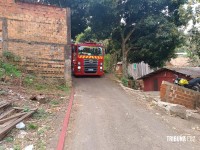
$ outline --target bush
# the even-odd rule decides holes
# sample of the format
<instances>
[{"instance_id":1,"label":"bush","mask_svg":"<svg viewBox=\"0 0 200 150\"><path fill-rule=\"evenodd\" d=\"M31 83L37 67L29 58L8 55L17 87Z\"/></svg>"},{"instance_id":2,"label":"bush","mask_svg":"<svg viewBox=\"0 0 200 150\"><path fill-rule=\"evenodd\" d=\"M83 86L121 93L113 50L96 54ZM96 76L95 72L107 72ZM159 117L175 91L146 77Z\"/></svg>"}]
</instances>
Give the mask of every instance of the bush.
<instances>
[{"instance_id":1,"label":"bush","mask_svg":"<svg viewBox=\"0 0 200 150\"><path fill-rule=\"evenodd\" d=\"M21 76L21 72L16 68L17 67L13 65L8 63L0 62L0 68L1 72L0 70L0 76L3 75L4 72L6 75L17 77L20 77Z\"/></svg>"},{"instance_id":2,"label":"bush","mask_svg":"<svg viewBox=\"0 0 200 150\"><path fill-rule=\"evenodd\" d=\"M104 71L106 72L110 72L111 68L110 62L111 60L111 55L110 54L106 54L104 58Z\"/></svg>"},{"instance_id":3,"label":"bush","mask_svg":"<svg viewBox=\"0 0 200 150\"><path fill-rule=\"evenodd\" d=\"M123 85L127 87L128 85L128 79L124 77L123 76L121 80Z\"/></svg>"}]
</instances>

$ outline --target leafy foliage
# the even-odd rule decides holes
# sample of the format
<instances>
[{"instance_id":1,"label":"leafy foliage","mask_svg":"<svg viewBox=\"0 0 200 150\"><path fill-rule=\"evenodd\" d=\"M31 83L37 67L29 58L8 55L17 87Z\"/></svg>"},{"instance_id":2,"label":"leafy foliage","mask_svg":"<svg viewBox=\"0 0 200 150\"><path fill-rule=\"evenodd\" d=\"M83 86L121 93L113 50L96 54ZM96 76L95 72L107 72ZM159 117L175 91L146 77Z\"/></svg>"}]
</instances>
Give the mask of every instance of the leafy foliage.
<instances>
[{"instance_id":1,"label":"leafy foliage","mask_svg":"<svg viewBox=\"0 0 200 150\"><path fill-rule=\"evenodd\" d=\"M181 40L179 37L179 33L177 27L183 23L179 18L178 8L186 1L182 0L159 0L161 1L153 0L143 0L145 1L137 0L119 0L115 1L109 0L99 0L96 4L92 5L94 9L91 8L90 11L92 15L90 22L91 27L93 32L100 38L111 38L113 42L112 43L113 49L121 49L122 58L123 64L123 71L126 77L127 76L126 71L127 66L127 62L135 62L144 61L152 67L158 67L163 66L164 62L175 56L174 53L175 48L181 44Z\"/></svg>"},{"instance_id":2,"label":"leafy foliage","mask_svg":"<svg viewBox=\"0 0 200 150\"><path fill-rule=\"evenodd\" d=\"M109 54L105 55L104 60L104 71L106 72L110 72L112 67L111 64L111 56L112 55Z\"/></svg>"},{"instance_id":3,"label":"leafy foliage","mask_svg":"<svg viewBox=\"0 0 200 150\"><path fill-rule=\"evenodd\" d=\"M192 61L192 63L195 67L195 65L199 65L200 61L200 28L199 30L200 24L200 3L199 1L189 0L187 4L181 7L179 12L180 12L181 19L186 25L182 27L183 30L185 34L186 43L182 46L187 49L189 56Z\"/></svg>"},{"instance_id":4,"label":"leafy foliage","mask_svg":"<svg viewBox=\"0 0 200 150\"><path fill-rule=\"evenodd\" d=\"M121 80L123 85L127 87L128 87L128 79L124 77L123 76Z\"/></svg>"},{"instance_id":5,"label":"leafy foliage","mask_svg":"<svg viewBox=\"0 0 200 150\"><path fill-rule=\"evenodd\" d=\"M95 38L91 31L91 28L89 27L85 29L84 32L81 33L76 36L76 43L80 43L92 41L96 41L93 39Z\"/></svg>"}]
</instances>

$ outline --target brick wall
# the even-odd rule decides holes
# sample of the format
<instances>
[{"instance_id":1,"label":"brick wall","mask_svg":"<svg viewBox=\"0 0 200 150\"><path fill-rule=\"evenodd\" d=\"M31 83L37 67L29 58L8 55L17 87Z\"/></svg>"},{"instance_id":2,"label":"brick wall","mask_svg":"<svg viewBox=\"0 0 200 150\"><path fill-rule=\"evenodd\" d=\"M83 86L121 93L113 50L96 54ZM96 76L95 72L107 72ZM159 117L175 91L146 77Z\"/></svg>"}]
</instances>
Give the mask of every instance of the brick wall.
<instances>
[{"instance_id":1,"label":"brick wall","mask_svg":"<svg viewBox=\"0 0 200 150\"><path fill-rule=\"evenodd\" d=\"M3 28L2 29L3 22L4 21L0 20L0 54L2 54L2 38L3 40L2 36L3 36L2 32Z\"/></svg>"},{"instance_id":2,"label":"brick wall","mask_svg":"<svg viewBox=\"0 0 200 150\"><path fill-rule=\"evenodd\" d=\"M177 104L183 105L188 108L193 109L200 107L200 93L183 87L174 84L168 83L170 82L163 81L161 85L160 94L161 101Z\"/></svg>"},{"instance_id":3,"label":"brick wall","mask_svg":"<svg viewBox=\"0 0 200 150\"><path fill-rule=\"evenodd\" d=\"M70 10L68 9L60 8L52 6L48 6L36 4L23 3L13 0L1 0L0 3L0 55L2 55L4 51L10 51L21 58L19 64L29 72L35 73L37 75L46 78L60 78L64 79L71 80L70 51L70 43L71 39L70 30Z\"/></svg>"}]
</instances>

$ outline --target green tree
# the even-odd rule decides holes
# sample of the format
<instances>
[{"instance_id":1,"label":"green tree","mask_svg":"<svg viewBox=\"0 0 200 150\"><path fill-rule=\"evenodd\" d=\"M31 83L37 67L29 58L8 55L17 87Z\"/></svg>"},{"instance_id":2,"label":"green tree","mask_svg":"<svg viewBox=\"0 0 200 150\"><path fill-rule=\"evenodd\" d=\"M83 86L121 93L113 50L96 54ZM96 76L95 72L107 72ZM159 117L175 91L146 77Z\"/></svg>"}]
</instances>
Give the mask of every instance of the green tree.
<instances>
[{"instance_id":1,"label":"green tree","mask_svg":"<svg viewBox=\"0 0 200 150\"><path fill-rule=\"evenodd\" d=\"M94 36L91 31L91 28L89 27L85 29L84 32L81 33L76 36L76 43L80 43L94 41L92 42L96 41Z\"/></svg>"},{"instance_id":2,"label":"green tree","mask_svg":"<svg viewBox=\"0 0 200 150\"><path fill-rule=\"evenodd\" d=\"M187 4L180 8L180 13L181 19L187 24L181 28L184 30L185 36L186 41L184 47L187 47L188 52L189 56L192 61L192 65L199 65L200 61L200 2L195 0L189 0Z\"/></svg>"},{"instance_id":3,"label":"green tree","mask_svg":"<svg viewBox=\"0 0 200 150\"><path fill-rule=\"evenodd\" d=\"M123 66L123 72L126 77L127 75L127 62L131 62L144 61L153 67L162 66L164 62L174 56L174 51L175 47L181 43L177 26L181 25L182 21L180 23L178 9L181 4L184 4L185 0L159 0L161 1L153 0L100 0L97 2L93 2L89 11L91 15L90 24L93 32L100 38L111 37L113 41L120 43L121 47L122 58Z\"/></svg>"}]
</instances>

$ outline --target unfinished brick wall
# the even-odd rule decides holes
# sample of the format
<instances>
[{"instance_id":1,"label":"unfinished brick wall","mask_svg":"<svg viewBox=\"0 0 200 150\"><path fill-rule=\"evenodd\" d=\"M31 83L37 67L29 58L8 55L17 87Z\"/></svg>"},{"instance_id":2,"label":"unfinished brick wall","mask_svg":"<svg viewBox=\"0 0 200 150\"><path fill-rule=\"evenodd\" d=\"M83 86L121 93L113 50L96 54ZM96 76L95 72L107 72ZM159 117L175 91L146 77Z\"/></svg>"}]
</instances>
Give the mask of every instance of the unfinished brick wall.
<instances>
[{"instance_id":1,"label":"unfinished brick wall","mask_svg":"<svg viewBox=\"0 0 200 150\"><path fill-rule=\"evenodd\" d=\"M162 101L177 104L179 104L191 109L195 109L195 108L200 106L200 93L183 87L174 84L168 83L170 82L163 81L161 85L160 93L160 97Z\"/></svg>"},{"instance_id":2,"label":"unfinished brick wall","mask_svg":"<svg viewBox=\"0 0 200 150\"><path fill-rule=\"evenodd\" d=\"M3 36L2 31L3 27L2 29L3 22L4 21L0 20L0 54L2 54L2 42Z\"/></svg>"},{"instance_id":3,"label":"unfinished brick wall","mask_svg":"<svg viewBox=\"0 0 200 150\"><path fill-rule=\"evenodd\" d=\"M13 53L21 58L19 64L29 72L34 73L39 76L43 77L58 78L64 79L71 80L70 47L71 38L70 31L70 10L68 9L61 8L36 4L22 3L17 0L1 0L0 3L0 55L2 55L4 51L9 51Z\"/></svg>"}]
</instances>

